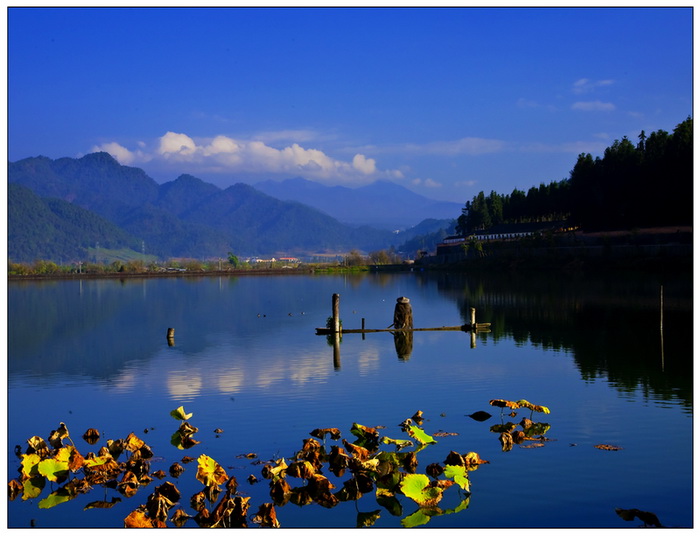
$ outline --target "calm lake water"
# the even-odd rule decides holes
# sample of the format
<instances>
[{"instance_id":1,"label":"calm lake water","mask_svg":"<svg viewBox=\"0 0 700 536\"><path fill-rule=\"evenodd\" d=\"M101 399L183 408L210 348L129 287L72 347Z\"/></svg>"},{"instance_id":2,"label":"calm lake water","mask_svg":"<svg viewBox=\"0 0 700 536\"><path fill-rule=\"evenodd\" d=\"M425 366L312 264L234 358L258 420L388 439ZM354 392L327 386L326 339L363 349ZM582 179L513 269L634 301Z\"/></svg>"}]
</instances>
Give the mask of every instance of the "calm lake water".
<instances>
[{"instance_id":1,"label":"calm lake water","mask_svg":"<svg viewBox=\"0 0 700 536\"><path fill-rule=\"evenodd\" d=\"M239 481L239 493L251 497L250 516L269 499L269 482L261 476L262 461L292 458L315 428L338 428L350 443L353 422L376 428L390 438L409 439L398 425L419 410L424 413L423 429L438 441L417 452L420 473L431 463L443 463L449 452L476 452L488 462L469 474L472 494L468 497L455 486L445 490L439 512L424 527L638 527L640 520L626 521L616 514L616 507L654 512L665 526L693 526L692 429L693 405L692 276L619 275L615 276L514 275L470 276L463 274L413 272L397 274L260 276L28 282L9 282L8 433L8 480L18 475L19 461L13 450L35 434L45 438L63 421L83 456L133 432L153 449L152 471L165 470L185 456L209 455ZM175 484L182 494L180 507L193 515L188 498L201 490L194 461L179 478L156 479L130 499L102 486L52 508L41 508L40 501L61 486L48 484L38 498L8 502L8 527L122 527L124 518L166 480ZM385 510L372 492L333 508L288 504L276 508L281 527L355 527L361 514L378 511L375 527L397 527L419 508L411 499L400 495L401 511ZM327 324L334 292L339 294L343 328L384 328L391 324L397 296L410 297L416 327L457 326L469 321L469 308L477 308L477 322L492 322L491 331L472 336L462 331L419 331L408 341L396 341L391 333L344 334L338 350L314 330ZM550 424L545 443L527 442L505 452L492 426L531 415L523 409L514 418L489 405L490 399L527 400L551 409L548 415L534 413L533 420ZM183 405L201 443L183 452L169 442L179 423L169 413ZM100 430L100 441L91 447L81 437L88 428ZM88 502L121 499L113 508L84 509ZM467 416L481 410L492 417L482 423ZM338 490L350 476L328 476ZM166 339L167 328L176 329L173 346ZM600 444L619 446L621 450L598 450ZM662 284L664 300L662 331L660 301ZM326 448L340 443L327 438Z\"/></svg>"}]
</instances>

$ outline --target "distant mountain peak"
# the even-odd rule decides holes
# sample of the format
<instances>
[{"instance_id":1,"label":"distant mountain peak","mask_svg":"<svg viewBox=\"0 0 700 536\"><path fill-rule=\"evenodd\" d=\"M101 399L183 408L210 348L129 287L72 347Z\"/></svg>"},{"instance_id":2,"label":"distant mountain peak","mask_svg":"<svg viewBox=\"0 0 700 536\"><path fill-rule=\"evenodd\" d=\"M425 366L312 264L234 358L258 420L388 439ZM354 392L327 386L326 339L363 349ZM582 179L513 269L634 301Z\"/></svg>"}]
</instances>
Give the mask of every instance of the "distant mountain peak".
<instances>
[{"instance_id":1,"label":"distant mountain peak","mask_svg":"<svg viewBox=\"0 0 700 536\"><path fill-rule=\"evenodd\" d=\"M367 185L355 188L343 186L328 186L299 177L278 181L265 181L255 185L256 189L276 198L303 203L322 211L343 222L355 225L366 225L389 229L411 228L427 218L441 219L456 219L461 213L462 204L458 203L437 201L425 197L389 180L379 180Z\"/></svg>"}]
</instances>

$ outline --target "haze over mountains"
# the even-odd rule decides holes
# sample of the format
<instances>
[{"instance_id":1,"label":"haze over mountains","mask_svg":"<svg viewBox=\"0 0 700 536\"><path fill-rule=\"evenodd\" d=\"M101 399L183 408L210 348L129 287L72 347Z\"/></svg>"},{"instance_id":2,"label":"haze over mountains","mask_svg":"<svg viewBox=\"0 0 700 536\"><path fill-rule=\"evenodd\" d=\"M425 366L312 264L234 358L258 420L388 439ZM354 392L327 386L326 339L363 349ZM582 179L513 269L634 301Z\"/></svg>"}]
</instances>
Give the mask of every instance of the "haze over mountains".
<instances>
[{"instance_id":1,"label":"haze over mountains","mask_svg":"<svg viewBox=\"0 0 700 536\"><path fill-rule=\"evenodd\" d=\"M439 219L453 219L459 216L465 203L446 202L431 200L389 181L380 181L358 188L351 188L340 186L329 187L301 178L295 178L282 181L266 181L255 184L255 188L278 199L302 202L332 215L341 222L356 225L365 225L392 230L411 228L426 218Z\"/></svg>"},{"instance_id":2,"label":"haze over mountains","mask_svg":"<svg viewBox=\"0 0 700 536\"><path fill-rule=\"evenodd\" d=\"M177 257L206 258L227 256L229 251L239 256L303 256L313 253L340 253L355 249L366 252L398 246L420 233L434 232L450 226L450 220L459 216L462 205L433 201L392 183L378 183L354 190L342 187L326 187L300 178L274 183L270 181L253 186L241 183L222 189L190 175L182 175L173 181L159 184L141 169L121 165L108 153L92 153L78 159L34 157L10 163L8 170L8 257L14 262L30 262L37 259L64 261L85 260L90 248L131 249L164 258ZM398 234L390 230L410 228Z\"/></svg>"}]
</instances>

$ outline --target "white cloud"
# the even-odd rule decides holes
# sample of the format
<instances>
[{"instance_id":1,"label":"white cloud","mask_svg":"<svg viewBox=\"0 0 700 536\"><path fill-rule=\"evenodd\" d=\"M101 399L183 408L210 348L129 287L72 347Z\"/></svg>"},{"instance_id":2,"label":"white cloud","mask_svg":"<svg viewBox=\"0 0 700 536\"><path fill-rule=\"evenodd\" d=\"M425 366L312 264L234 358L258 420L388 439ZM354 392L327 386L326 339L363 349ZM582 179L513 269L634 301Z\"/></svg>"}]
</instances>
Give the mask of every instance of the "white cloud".
<instances>
[{"instance_id":1,"label":"white cloud","mask_svg":"<svg viewBox=\"0 0 700 536\"><path fill-rule=\"evenodd\" d=\"M440 188L444 185L430 178L424 179L416 178L411 180L411 184L418 187L420 186L428 188Z\"/></svg>"},{"instance_id":2,"label":"white cloud","mask_svg":"<svg viewBox=\"0 0 700 536\"><path fill-rule=\"evenodd\" d=\"M107 143L94 147L92 151L107 151L123 164L142 163L148 161L165 166L177 166L176 172L193 172L202 171L235 174L261 174L302 175L308 178L331 183L357 183L369 182L379 178L402 178L403 174L398 170L379 170L375 158L369 158L362 154L355 154L350 162L336 159L318 149L301 147L297 142L277 149L260 140L243 140L221 135L205 139L195 139L185 134L168 131L154 143L155 147L149 154L146 150L132 151L115 142ZM299 131L286 131L286 136Z\"/></svg>"},{"instance_id":3,"label":"white cloud","mask_svg":"<svg viewBox=\"0 0 700 536\"><path fill-rule=\"evenodd\" d=\"M609 79L603 80L594 81L586 78L582 78L574 82L572 89L573 93L577 94L581 94L588 93L594 91L598 88L607 86L611 85L615 82Z\"/></svg>"},{"instance_id":4,"label":"white cloud","mask_svg":"<svg viewBox=\"0 0 700 536\"><path fill-rule=\"evenodd\" d=\"M188 158L196 152L196 145L193 139L186 135L172 132L168 132L160 138L160 144L158 149L158 153L166 158L181 156L184 160Z\"/></svg>"},{"instance_id":5,"label":"white cloud","mask_svg":"<svg viewBox=\"0 0 700 536\"><path fill-rule=\"evenodd\" d=\"M123 165L130 165L137 162L145 162L150 159L141 151L137 151L133 152L121 145L115 142L108 142L92 148L92 152L107 152Z\"/></svg>"},{"instance_id":6,"label":"white cloud","mask_svg":"<svg viewBox=\"0 0 700 536\"><path fill-rule=\"evenodd\" d=\"M572 110L591 111L612 111L616 109L615 105L611 103L607 102L595 101L581 101L575 102L572 106Z\"/></svg>"},{"instance_id":7,"label":"white cloud","mask_svg":"<svg viewBox=\"0 0 700 536\"><path fill-rule=\"evenodd\" d=\"M353 161L352 163L354 168L366 174L373 174L376 170L376 164L375 160L371 158L367 158L363 155L357 154L353 157Z\"/></svg>"}]
</instances>

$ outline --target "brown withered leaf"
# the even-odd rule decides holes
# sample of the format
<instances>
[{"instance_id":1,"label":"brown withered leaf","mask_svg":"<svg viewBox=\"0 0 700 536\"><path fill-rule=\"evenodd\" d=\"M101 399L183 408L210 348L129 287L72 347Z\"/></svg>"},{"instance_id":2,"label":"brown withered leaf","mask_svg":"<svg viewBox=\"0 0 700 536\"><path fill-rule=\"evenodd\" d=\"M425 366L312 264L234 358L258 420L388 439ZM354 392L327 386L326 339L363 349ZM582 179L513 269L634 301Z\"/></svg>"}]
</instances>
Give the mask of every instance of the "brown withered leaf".
<instances>
[{"instance_id":1,"label":"brown withered leaf","mask_svg":"<svg viewBox=\"0 0 700 536\"><path fill-rule=\"evenodd\" d=\"M52 448L58 449L63 446L63 439L69 439L69 432L64 422L60 422L59 427L51 432L48 439L49 443L54 447Z\"/></svg>"},{"instance_id":2,"label":"brown withered leaf","mask_svg":"<svg viewBox=\"0 0 700 536\"><path fill-rule=\"evenodd\" d=\"M481 459L477 452L469 452L462 456L466 466L472 466L484 464L488 464L491 462Z\"/></svg>"},{"instance_id":3,"label":"brown withered leaf","mask_svg":"<svg viewBox=\"0 0 700 536\"><path fill-rule=\"evenodd\" d=\"M124 450L126 446L124 441L121 439L116 440L107 440L107 448L111 456L116 460L117 460Z\"/></svg>"},{"instance_id":4,"label":"brown withered leaf","mask_svg":"<svg viewBox=\"0 0 700 536\"><path fill-rule=\"evenodd\" d=\"M403 467L406 471L410 473L414 473L418 465L418 460L415 452L408 452L404 454L403 463Z\"/></svg>"},{"instance_id":5,"label":"brown withered leaf","mask_svg":"<svg viewBox=\"0 0 700 536\"><path fill-rule=\"evenodd\" d=\"M126 471L117 486L117 490L123 495L127 497L133 497L138 490L139 484L138 479L134 473L130 471Z\"/></svg>"},{"instance_id":6,"label":"brown withered leaf","mask_svg":"<svg viewBox=\"0 0 700 536\"><path fill-rule=\"evenodd\" d=\"M520 448L526 449L535 448L540 448L545 446L545 444L540 442L534 442L526 445L520 445Z\"/></svg>"},{"instance_id":7,"label":"brown withered leaf","mask_svg":"<svg viewBox=\"0 0 700 536\"><path fill-rule=\"evenodd\" d=\"M525 434L523 431L519 430L515 430L511 432L511 435L515 444L521 444L525 439Z\"/></svg>"},{"instance_id":8,"label":"brown withered leaf","mask_svg":"<svg viewBox=\"0 0 700 536\"><path fill-rule=\"evenodd\" d=\"M179 478L179 476L186 470L179 463L175 462L170 466L169 470L169 474L174 478Z\"/></svg>"},{"instance_id":9,"label":"brown withered leaf","mask_svg":"<svg viewBox=\"0 0 700 536\"><path fill-rule=\"evenodd\" d=\"M313 499L308 491L305 486L298 488L293 488L289 495L289 502L296 505L302 507L311 504L313 501Z\"/></svg>"},{"instance_id":10,"label":"brown withered leaf","mask_svg":"<svg viewBox=\"0 0 700 536\"><path fill-rule=\"evenodd\" d=\"M200 512L206 507L206 496L204 492L200 491L192 496L190 499L190 505L195 511Z\"/></svg>"},{"instance_id":11,"label":"brown withered leaf","mask_svg":"<svg viewBox=\"0 0 700 536\"><path fill-rule=\"evenodd\" d=\"M502 432L499 437L499 441L501 442L503 452L507 452L512 450L513 446L513 440L512 435L508 432Z\"/></svg>"},{"instance_id":12,"label":"brown withered leaf","mask_svg":"<svg viewBox=\"0 0 700 536\"><path fill-rule=\"evenodd\" d=\"M297 461L290 463L287 469L287 475L294 477L301 478L307 480L317 473L314 467L310 462L303 460L305 461Z\"/></svg>"},{"instance_id":13,"label":"brown withered leaf","mask_svg":"<svg viewBox=\"0 0 700 536\"><path fill-rule=\"evenodd\" d=\"M88 444L93 445L98 441L100 436L99 431L93 428L89 428L83 435L83 438Z\"/></svg>"},{"instance_id":14,"label":"brown withered leaf","mask_svg":"<svg viewBox=\"0 0 700 536\"><path fill-rule=\"evenodd\" d=\"M44 439L38 436L33 436L27 440L28 445L27 454L37 454L40 458L44 458L49 456L49 448Z\"/></svg>"},{"instance_id":15,"label":"brown withered leaf","mask_svg":"<svg viewBox=\"0 0 700 536\"><path fill-rule=\"evenodd\" d=\"M319 439L324 440L326 435L330 435L332 440L338 440L341 436L341 431L337 428L316 428L308 434Z\"/></svg>"},{"instance_id":16,"label":"brown withered leaf","mask_svg":"<svg viewBox=\"0 0 700 536\"><path fill-rule=\"evenodd\" d=\"M331 447L331 450L328 459L329 464L331 469L334 473L347 467L348 463L351 458L342 447L335 445Z\"/></svg>"},{"instance_id":17,"label":"brown withered leaf","mask_svg":"<svg viewBox=\"0 0 700 536\"><path fill-rule=\"evenodd\" d=\"M501 399L494 399L489 401L489 404L493 406L502 408L519 409L520 407L518 403L512 401Z\"/></svg>"},{"instance_id":18,"label":"brown withered leaf","mask_svg":"<svg viewBox=\"0 0 700 536\"><path fill-rule=\"evenodd\" d=\"M170 520L176 527L180 528L184 526L187 520L191 518L183 509L177 509L173 514L170 519Z\"/></svg>"},{"instance_id":19,"label":"brown withered leaf","mask_svg":"<svg viewBox=\"0 0 700 536\"><path fill-rule=\"evenodd\" d=\"M82 455L78 452L76 448L72 446L68 446L70 454L68 461L68 467L71 472L78 472L82 468L84 463L84 459Z\"/></svg>"},{"instance_id":20,"label":"brown withered leaf","mask_svg":"<svg viewBox=\"0 0 700 536\"><path fill-rule=\"evenodd\" d=\"M16 479L12 479L8 484L8 494L9 500L13 501L18 496L23 493L24 488L21 482Z\"/></svg>"},{"instance_id":21,"label":"brown withered leaf","mask_svg":"<svg viewBox=\"0 0 700 536\"><path fill-rule=\"evenodd\" d=\"M235 476L231 476L228 480L225 485L225 489L231 494L234 494L237 490L238 484L236 479Z\"/></svg>"},{"instance_id":22,"label":"brown withered leaf","mask_svg":"<svg viewBox=\"0 0 700 536\"><path fill-rule=\"evenodd\" d=\"M443 463L446 465L450 465L465 466L466 463L462 455L454 451L450 451Z\"/></svg>"},{"instance_id":23,"label":"brown withered leaf","mask_svg":"<svg viewBox=\"0 0 700 536\"><path fill-rule=\"evenodd\" d=\"M433 434L431 434L435 437L441 437L456 436L459 434L454 432L449 432L441 431L441 430L437 432Z\"/></svg>"},{"instance_id":24,"label":"brown withered leaf","mask_svg":"<svg viewBox=\"0 0 700 536\"><path fill-rule=\"evenodd\" d=\"M303 444L301 452L317 452L321 450L321 444L316 440L312 438L307 438L303 440Z\"/></svg>"},{"instance_id":25,"label":"brown withered leaf","mask_svg":"<svg viewBox=\"0 0 700 536\"><path fill-rule=\"evenodd\" d=\"M426 474L427 474L433 478L436 478L444 472L444 469L440 464L436 463L430 463L426 468Z\"/></svg>"},{"instance_id":26,"label":"brown withered leaf","mask_svg":"<svg viewBox=\"0 0 700 536\"><path fill-rule=\"evenodd\" d=\"M437 487L441 489L446 489L450 487L456 483L452 480L432 480L429 485L432 487Z\"/></svg>"},{"instance_id":27,"label":"brown withered leaf","mask_svg":"<svg viewBox=\"0 0 700 536\"><path fill-rule=\"evenodd\" d=\"M279 528L281 525L277 518L275 509L273 503L263 503L253 518L253 522L263 527L268 527Z\"/></svg>"},{"instance_id":28,"label":"brown withered leaf","mask_svg":"<svg viewBox=\"0 0 700 536\"><path fill-rule=\"evenodd\" d=\"M140 439L132 432L127 437L124 442L124 448L132 452L136 452L145 445L144 441Z\"/></svg>"},{"instance_id":29,"label":"brown withered leaf","mask_svg":"<svg viewBox=\"0 0 700 536\"><path fill-rule=\"evenodd\" d=\"M315 496L316 503L325 508L333 508L339 504L340 500L336 495L326 492Z\"/></svg>"},{"instance_id":30,"label":"brown withered leaf","mask_svg":"<svg viewBox=\"0 0 700 536\"><path fill-rule=\"evenodd\" d=\"M361 461L366 461L369 457L370 453L368 449L359 446L349 442L343 438L343 443L349 454L353 457Z\"/></svg>"},{"instance_id":31,"label":"brown withered leaf","mask_svg":"<svg viewBox=\"0 0 700 536\"><path fill-rule=\"evenodd\" d=\"M283 477L275 480L270 483L270 495L273 500L278 506L282 506L288 502L291 491L291 487L287 481Z\"/></svg>"},{"instance_id":32,"label":"brown withered leaf","mask_svg":"<svg viewBox=\"0 0 700 536\"><path fill-rule=\"evenodd\" d=\"M124 519L124 528L166 528L167 526L165 523L159 520L149 518L144 510L138 508L132 512Z\"/></svg>"},{"instance_id":33,"label":"brown withered leaf","mask_svg":"<svg viewBox=\"0 0 700 536\"><path fill-rule=\"evenodd\" d=\"M606 444L599 444L594 446L596 448L602 450L614 451L623 450L623 448L619 446L612 445Z\"/></svg>"},{"instance_id":34,"label":"brown withered leaf","mask_svg":"<svg viewBox=\"0 0 700 536\"><path fill-rule=\"evenodd\" d=\"M87 482L83 479L74 478L70 481L64 485L64 489L68 490L73 497L79 494L83 494L87 493L92 490L92 486Z\"/></svg>"},{"instance_id":35,"label":"brown withered leaf","mask_svg":"<svg viewBox=\"0 0 700 536\"><path fill-rule=\"evenodd\" d=\"M107 509L111 508L117 504L121 502L121 498L116 497L109 501L94 501L87 504L84 508L84 510L92 509L96 508L103 509Z\"/></svg>"},{"instance_id":36,"label":"brown withered leaf","mask_svg":"<svg viewBox=\"0 0 700 536\"><path fill-rule=\"evenodd\" d=\"M313 474L308 480L307 484L307 488L313 497L317 497L317 496L330 493L331 490L335 488L333 484L329 479L322 475L318 474Z\"/></svg>"},{"instance_id":37,"label":"brown withered leaf","mask_svg":"<svg viewBox=\"0 0 700 536\"><path fill-rule=\"evenodd\" d=\"M162 470L158 470L154 472L153 471L152 475L160 480L161 480L167 476L167 474Z\"/></svg>"},{"instance_id":38,"label":"brown withered leaf","mask_svg":"<svg viewBox=\"0 0 700 536\"><path fill-rule=\"evenodd\" d=\"M146 508L150 518L165 521L168 517L168 512L180 499L180 492L171 482L166 482L154 489L153 493L149 496L146 504Z\"/></svg>"}]
</instances>

